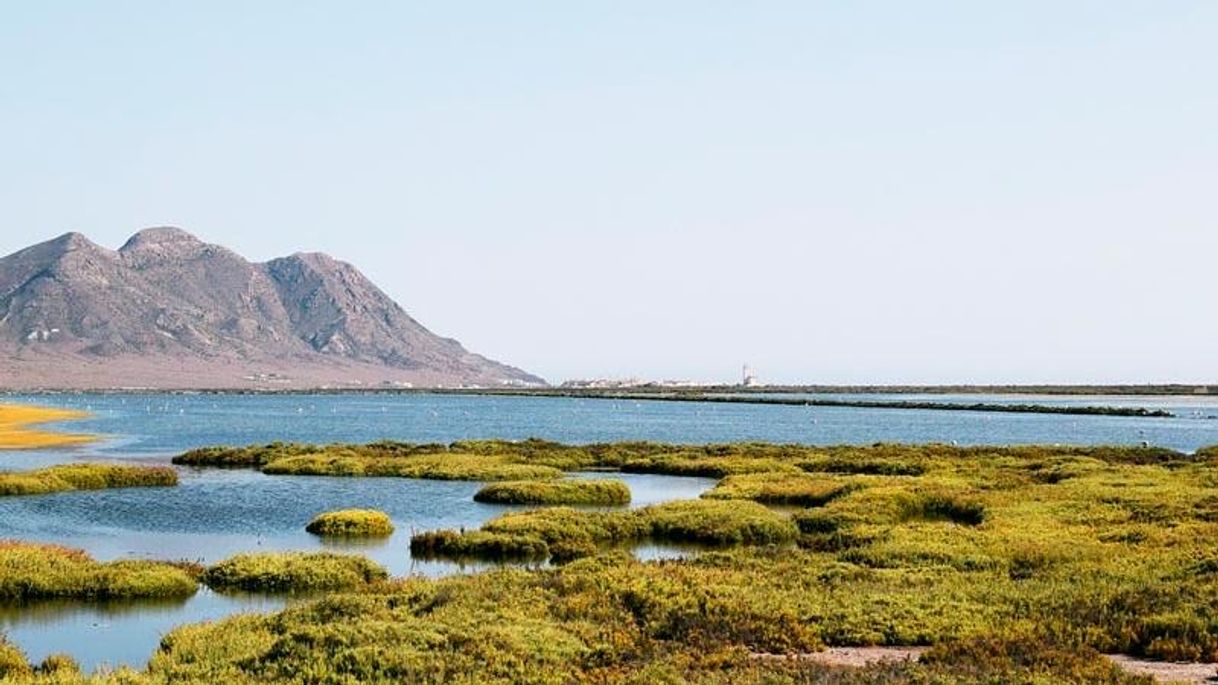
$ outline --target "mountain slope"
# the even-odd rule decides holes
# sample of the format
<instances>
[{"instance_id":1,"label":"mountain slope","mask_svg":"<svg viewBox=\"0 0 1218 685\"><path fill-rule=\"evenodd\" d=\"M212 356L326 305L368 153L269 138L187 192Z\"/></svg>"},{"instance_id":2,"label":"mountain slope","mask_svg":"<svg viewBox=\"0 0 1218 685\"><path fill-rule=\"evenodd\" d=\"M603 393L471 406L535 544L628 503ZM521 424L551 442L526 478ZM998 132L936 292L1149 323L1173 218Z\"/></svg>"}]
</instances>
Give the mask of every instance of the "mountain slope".
<instances>
[{"instance_id":1,"label":"mountain slope","mask_svg":"<svg viewBox=\"0 0 1218 685\"><path fill-rule=\"evenodd\" d=\"M256 264L225 248L204 242L181 229L165 227L142 230L116 251L101 247L75 232L0 258L0 387L93 388L99 387L238 388L270 384L277 387L413 385L426 386L539 384L538 377L466 351L457 341L432 334L352 266L322 254L299 254Z\"/></svg>"}]
</instances>

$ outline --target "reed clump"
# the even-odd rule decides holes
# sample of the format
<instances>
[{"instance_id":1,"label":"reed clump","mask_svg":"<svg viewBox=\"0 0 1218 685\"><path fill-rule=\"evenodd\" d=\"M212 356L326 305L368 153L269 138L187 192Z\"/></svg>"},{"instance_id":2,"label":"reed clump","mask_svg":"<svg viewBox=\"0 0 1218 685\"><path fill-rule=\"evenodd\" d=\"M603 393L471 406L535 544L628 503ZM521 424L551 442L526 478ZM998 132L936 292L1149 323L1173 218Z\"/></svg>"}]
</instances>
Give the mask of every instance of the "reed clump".
<instances>
[{"instance_id":1,"label":"reed clump","mask_svg":"<svg viewBox=\"0 0 1218 685\"><path fill-rule=\"evenodd\" d=\"M167 487L178 485L178 476L174 469L166 467L133 466L92 463L59 465L31 471L0 473L0 496L18 496L47 494L67 491L135 487Z\"/></svg>"},{"instance_id":2,"label":"reed clump","mask_svg":"<svg viewBox=\"0 0 1218 685\"><path fill-rule=\"evenodd\" d=\"M712 489L703 494L702 498L732 500L745 499L767 504L808 507L820 507L860 486L855 482L844 479L786 472L735 475L724 478Z\"/></svg>"},{"instance_id":3,"label":"reed clump","mask_svg":"<svg viewBox=\"0 0 1218 685\"><path fill-rule=\"evenodd\" d=\"M753 502L697 500L672 502L631 511L591 511L557 507L505 514L488 522L477 532L436 531L418 534L412 538L412 552L430 556L545 559L557 548L564 561L594 552L598 547L629 544L648 539L719 546L785 544L795 539L799 531L788 517Z\"/></svg>"},{"instance_id":4,"label":"reed clump","mask_svg":"<svg viewBox=\"0 0 1218 685\"><path fill-rule=\"evenodd\" d=\"M559 505L624 505L631 501L631 491L623 481L607 479L563 479L542 481L513 481L490 484L479 490L474 497L475 501L486 503L503 504Z\"/></svg>"},{"instance_id":5,"label":"reed clump","mask_svg":"<svg viewBox=\"0 0 1218 685\"><path fill-rule=\"evenodd\" d=\"M385 580L389 576L384 568L364 557L324 552L311 553L299 552L274 552L240 554L207 568L200 578L202 582L213 589L273 592L294 592L347 589L359 587Z\"/></svg>"},{"instance_id":6,"label":"reed clump","mask_svg":"<svg viewBox=\"0 0 1218 685\"><path fill-rule=\"evenodd\" d=\"M394 531L394 527L389 516L383 512L374 510L350 509L318 514L306 527L307 531L316 535L328 537L389 537Z\"/></svg>"},{"instance_id":7,"label":"reed clump","mask_svg":"<svg viewBox=\"0 0 1218 685\"><path fill-rule=\"evenodd\" d=\"M188 571L174 564L140 560L98 562L81 550L58 546L9 540L0 542L0 601L15 602L55 598L89 600L103 600L188 597L197 591L197 582Z\"/></svg>"}]
</instances>

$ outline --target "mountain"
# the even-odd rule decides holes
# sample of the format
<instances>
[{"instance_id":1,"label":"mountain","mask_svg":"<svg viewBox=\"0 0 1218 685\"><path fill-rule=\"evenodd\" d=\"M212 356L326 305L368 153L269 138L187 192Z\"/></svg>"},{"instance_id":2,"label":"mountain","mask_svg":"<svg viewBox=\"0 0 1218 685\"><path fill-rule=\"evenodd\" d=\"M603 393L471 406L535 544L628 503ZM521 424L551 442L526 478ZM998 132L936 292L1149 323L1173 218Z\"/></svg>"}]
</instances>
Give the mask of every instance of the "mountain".
<instances>
[{"instance_id":1,"label":"mountain","mask_svg":"<svg viewBox=\"0 0 1218 685\"><path fill-rule=\"evenodd\" d=\"M139 231L116 251L98 246L79 233L69 233L0 259L0 388L285 388L419 386L489 386L545 384L539 377L466 351L459 342L429 332L353 266L320 253L301 253L256 264L221 246L208 244L180 228L162 227Z\"/></svg>"}]
</instances>

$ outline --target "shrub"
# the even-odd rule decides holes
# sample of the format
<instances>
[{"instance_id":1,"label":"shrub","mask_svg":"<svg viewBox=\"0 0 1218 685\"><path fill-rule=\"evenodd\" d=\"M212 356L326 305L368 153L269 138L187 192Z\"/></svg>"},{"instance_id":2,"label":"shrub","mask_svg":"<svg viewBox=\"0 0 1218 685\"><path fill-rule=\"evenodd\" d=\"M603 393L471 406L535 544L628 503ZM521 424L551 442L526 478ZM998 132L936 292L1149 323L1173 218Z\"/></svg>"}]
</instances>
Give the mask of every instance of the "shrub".
<instances>
[{"instance_id":1,"label":"shrub","mask_svg":"<svg viewBox=\"0 0 1218 685\"><path fill-rule=\"evenodd\" d=\"M401 457L374 457L362 455L355 451L339 450L274 459L262 468L265 473L274 475L395 477L440 480L465 480L484 481L545 479L558 477L562 472L553 467L513 463L501 457L470 454L424 454Z\"/></svg>"},{"instance_id":2,"label":"shrub","mask_svg":"<svg viewBox=\"0 0 1218 685\"><path fill-rule=\"evenodd\" d=\"M546 541L535 535L474 531L464 533L448 530L442 530L415 534L411 540L411 554L421 558L473 558L495 560L543 560L549 557L550 549Z\"/></svg>"},{"instance_id":3,"label":"shrub","mask_svg":"<svg viewBox=\"0 0 1218 685\"><path fill-rule=\"evenodd\" d=\"M51 654L44 658L42 662L36 667L35 671L41 675L60 675L71 676L80 674L80 666L70 655L64 654Z\"/></svg>"},{"instance_id":4,"label":"shrub","mask_svg":"<svg viewBox=\"0 0 1218 685\"><path fill-rule=\"evenodd\" d=\"M171 468L89 463L81 464L58 465L32 471L0 473L0 496L36 495L76 490L89 490L131 487L154 487L173 486L178 483L177 472Z\"/></svg>"},{"instance_id":5,"label":"shrub","mask_svg":"<svg viewBox=\"0 0 1218 685\"><path fill-rule=\"evenodd\" d=\"M394 527L388 515L380 511L351 509L319 514L305 527L308 532L321 536L350 537L386 537L392 535Z\"/></svg>"},{"instance_id":6,"label":"shrub","mask_svg":"<svg viewBox=\"0 0 1218 685\"><path fill-rule=\"evenodd\" d=\"M33 671L24 654L16 647L7 641L4 637L0 635L0 679L18 679L32 675Z\"/></svg>"},{"instance_id":7,"label":"shrub","mask_svg":"<svg viewBox=\"0 0 1218 685\"><path fill-rule=\"evenodd\" d=\"M89 600L186 597L196 593L197 583L189 573L172 564L139 560L97 562L80 550L56 546L3 540L0 544L0 600L11 602L56 598L85 599Z\"/></svg>"},{"instance_id":8,"label":"shrub","mask_svg":"<svg viewBox=\"0 0 1218 685\"><path fill-rule=\"evenodd\" d=\"M258 468L279 458L313 453L323 449L315 445L294 443L273 442L268 444L243 447L215 446L191 450L173 458L171 463L192 466L205 466L225 468Z\"/></svg>"},{"instance_id":9,"label":"shrub","mask_svg":"<svg viewBox=\"0 0 1218 685\"><path fill-rule=\"evenodd\" d=\"M235 590L285 592L348 589L384 580L389 576L383 567L363 557L322 552L317 553L283 552L276 553L240 554L208 568L200 580L210 587L219 590Z\"/></svg>"},{"instance_id":10,"label":"shrub","mask_svg":"<svg viewBox=\"0 0 1218 685\"><path fill-rule=\"evenodd\" d=\"M621 505L630 503L631 495L629 487L619 480L599 480L566 479L549 481L515 481L491 484L484 487L475 494L474 500L482 503L552 505L566 504L601 505Z\"/></svg>"},{"instance_id":11,"label":"shrub","mask_svg":"<svg viewBox=\"0 0 1218 685\"><path fill-rule=\"evenodd\" d=\"M563 560L587 555L599 545L627 544L651 538L668 541L716 545L758 545L787 543L793 541L799 531L790 519L757 503L745 501L694 500L673 502L632 511L609 512L585 511L559 507L506 514L487 522L479 532L440 531L416 535L412 540L412 551L449 556L483 556L489 558L544 558L555 553Z\"/></svg>"},{"instance_id":12,"label":"shrub","mask_svg":"<svg viewBox=\"0 0 1218 685\"><path fill-rule=\"evenodd\" d=\"M717 545L745 545L778 544L790 542L796 537L797 529L790 519L757 503L738 501L678 501L647 508L642 513L649 519L651 536L666 540Z\"/></svg>"},{"instance_id":13,"label":"shrub","mask_svg":"<svg viewBox=\"0 0 1218 685\"><path fill-rule=\"evenodd\" d=\"M724 478L711 490L703 494L704 499L746 499L768 504L787 505L809 507L819 507L855 489L858 484L797 473L781 472L733 475Z\"/></svg>"},{"instance_id":14,"label":"shrub","mask_svg":"<svg viewBox=\"0 0 1218 685\"><path fill-rule=\"evenodd\" d=\"M907 518L918 518L926 520L944 520L963 525L975 526L981 524L985 517L985 508L981 503L958 496L939 493L937 494L922 494L912 501L906 511Z\"/></svg>"}]
</instances>

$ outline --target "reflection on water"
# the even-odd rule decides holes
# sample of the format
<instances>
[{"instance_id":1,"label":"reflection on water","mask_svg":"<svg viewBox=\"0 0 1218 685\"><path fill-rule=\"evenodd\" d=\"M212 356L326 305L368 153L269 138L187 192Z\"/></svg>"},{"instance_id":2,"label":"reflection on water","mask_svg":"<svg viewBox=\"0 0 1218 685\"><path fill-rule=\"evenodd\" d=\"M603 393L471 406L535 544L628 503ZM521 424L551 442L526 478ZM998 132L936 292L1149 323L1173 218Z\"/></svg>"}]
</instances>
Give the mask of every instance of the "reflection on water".
<instances>
[{"instance_id":1,"label":"reflection on water","mask_svg":"<svg viewBox=\"0 0 1218 685\"><path fill-rule=\"evenodd\" d=\"M31 603L18 606L0 607L0 627L35 663L52 653L69 653L87 670L106 665L112 666L123 665L142 666L159 643L162 636L180 623L213 620L241 612L268 612L282 609L291 599L282 596L234 595L220 594L202 588L194 597L174 602L156 601L140 601L84 604L60 601Z\"/></svg>"},{"instance_id":2,"label":"reflection on water","mask_svg":"<svg viewBox=\"0 0 1218 685\"><path fill-rule=\"evenodd\" d=\"M324 550L363 554L386 566L394 576L472 573L496 566L490 562L412 559L408 541L414 532L439 528L477 528L489 518L520 507L482 504L472 500L481 483L403 479L267 476L257 472L183 469L181 484L175 488L144 488L64 493L34 497L0 498L0 538L18 538L81 547L100 559L134 558L177 559L213 563L239 552L281 550ZM218 594L204 589L188 600L173 602L131 602L83 605L67 602L29 604L0 610L0 626L35 661L55 652L69 652L88 670L104 664L143 666L164 634L177 625L215 619L238 612L278 610L286 600L282 597ZM394 519L396 530L392 537L372 540L319 538L304 531L304 526L319 512L350 507L382 509ZM712 479L602 473L575 475L619 478L631 486L634 507L697 496L713 485ZM662 552L650 545L640 554L656 559Z\"/></svg>"}]
</instances>

